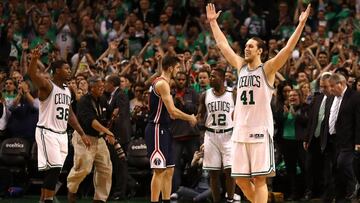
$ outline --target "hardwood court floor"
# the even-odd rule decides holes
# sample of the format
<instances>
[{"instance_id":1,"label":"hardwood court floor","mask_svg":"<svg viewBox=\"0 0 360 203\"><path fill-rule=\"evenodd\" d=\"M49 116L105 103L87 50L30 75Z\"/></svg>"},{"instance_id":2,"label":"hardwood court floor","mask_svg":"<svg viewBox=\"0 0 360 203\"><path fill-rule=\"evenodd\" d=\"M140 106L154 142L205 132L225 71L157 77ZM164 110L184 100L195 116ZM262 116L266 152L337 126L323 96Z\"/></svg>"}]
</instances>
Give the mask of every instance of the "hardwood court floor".
<instances>
[{"instance_id":1,"label":"hardwood court floor","mask_svg":"<svg viewBox=\"0 0 360 203\"><path fill-rule=\"evenodd\" d=\"M37 196L24 196L20 198L8 198L0 199L0 203L38 203L39 197ZM147 203L151 201L147 198L142 198L138 197L140 198L129 199L131 200L119 201L107 201L110 203L120 202L123 203ZM67 203L67 201L65 196L58 196L54 201L54 203ZM88 198L84 198L76 201L78 202L76 203L90 203L93 201L92 200ZM318 200L314 199L314 200L307 202L314 203L318 203L322 201ZM171 203L185 203L187 202L181 201L171 201ZM294 203L299 203L302 201L296 201L298 202L292 201ZM247 201L243 201L241 202L245 202Z\"/></svg>"}]
</instances>

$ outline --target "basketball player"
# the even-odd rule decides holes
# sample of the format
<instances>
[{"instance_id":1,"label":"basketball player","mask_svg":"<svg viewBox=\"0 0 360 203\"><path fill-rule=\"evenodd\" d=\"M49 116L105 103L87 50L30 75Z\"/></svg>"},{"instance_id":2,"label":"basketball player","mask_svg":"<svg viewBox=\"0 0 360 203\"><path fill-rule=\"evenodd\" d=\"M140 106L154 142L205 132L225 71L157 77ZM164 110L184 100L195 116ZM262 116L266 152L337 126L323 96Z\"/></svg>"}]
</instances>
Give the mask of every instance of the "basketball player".
<instances>
[{"instance_id":1,"label":"basketball player","mask_svg":"<svg viewBox=\"0 0 360 203\"><path fill-rule=\"evenodd\" d=\"M38 89L38 93L40 102L39 113L39 119L37 125L35 137L36 138L38 154L38 167L39 171L45 171L45 175L41 191L41 201L48 203L53 202L55 186L58 180L58 177L68 152L68 137L66 131L68 123L80 134L84 137L84 131L80 126L71 108L71 95L69 89L64 85L70 78L71 68L65 61L59 60L52 63L51 66L53 73L53 81L44 78L37 69L37 61L40 57L40 48L33 49L32 56L28 73L32 81ZM90 143L85 137L83 141L88 147Z\"/></svg>"},{"instance_id":2,"label":"basketball player","mask_svg":"<svg viewBox=\"0 0 360 203\"><path fill-rule=\"evenodd\" d=\"M228 43L226 38L220 29L216 20L221 12L216 13L214 4L209 3L206 8L207 17L216 42L219 49L230 64L238 70L237 98L234 113L234 130L232 135L233 145L233 152L232 169L232 175L235 179L236 184L240 187L245 195L251 202L260 203L267 203L268 193L266 182L266 177L275 175L274 155L273 146L273 120L270 102L274 90L273 86L275 78L275 74L285 63L295 47L300 37L310 12L310 4L307 8L299 17L299 24L285 46L276 56L264 63L261 60L261 56L264 51L264 43L261 39L254 37L248 40L245 46L245 58L240 57L233 51Z\"/></svg>"},{"instance_id":3,"label":"basketball player","mask_svg":"<svg viewBox=\"0 0 360 203\"><path fill-rule=\"evenodd\" d=\"M219 181L220 170L224 169L226 180L226 191L228 195L227 201L232 203L235 186L234 180L231 176L231 146L232 144L231 137L233 129L233 125L232 114L234 110L235 101L235 97L231 88L225 87L224 83L225 81L225 70L220 68L216 68L211 71L210 78L210 84L211 88L205 91L200 98L200 104L198 114L199 120L206 118L205 123L206 129L204 139L204 152L203 169L208 170L210 177L210 184L213 198L213 202L220 202L221 198L219 188Z\"/></svg>"},{"instance_id":4,"label":"basketball player","mask_svg":"<svg viewBox=\"0 0 360 203\"><path fill-rule=\"evenodd\" d=\"M171 78L178 72L180 66L179 59L175 57L167 56L162 59L162 72L161 76L154 80L152 84L149 101L150 108L149 117L149 121L145 130L145 136L149 159L150 157L150 166L153 170L153 175L151 183L151 202L158 202L160 193L161 191L163 202L170 202L170 196L172 183L172 179L174 168L174 164L171 147L172 143L172 137L169 130L170 122L170 118L175 119L180 119L189 121L191 125L195 125L197 121L195 116L186 114L175 107L171 96L169 83Z\"/></svg>"}]
</instances>

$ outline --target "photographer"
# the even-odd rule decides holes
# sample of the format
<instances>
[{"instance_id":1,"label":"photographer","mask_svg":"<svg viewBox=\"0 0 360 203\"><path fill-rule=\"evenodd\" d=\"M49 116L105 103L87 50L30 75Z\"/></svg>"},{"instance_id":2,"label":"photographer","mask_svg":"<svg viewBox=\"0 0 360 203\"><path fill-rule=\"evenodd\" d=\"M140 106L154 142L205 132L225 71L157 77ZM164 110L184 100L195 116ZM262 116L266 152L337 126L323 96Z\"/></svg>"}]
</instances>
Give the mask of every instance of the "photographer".
<instances>
[{"instance_id":1,"label":"photographer","mask_svg":"<svg viewBox=\"0 0 360 203\"><path fill-rule=\"evenodd\" d=\"M72 143L74 147L74 165L69 174L67 179L68 197L68 202L73 203L76 199L76 193L80 184L84 179L92 170L93 166L95 166L94 179L94 183L95 193L93 202L106 202L110 192L112 180L111 181L112 169L112 165L109 152L105 140L106 140L112 144L115 142L113 133L105 127L107 122L106 117L107 103L103 96L104 88L104 81L99 77L91 77L89 80L89 86L90 90L88 94L83 96L78 103L77 110L77 115L79 119L79 122L86 134L85 136L89 139L91 144L88 149L82 141L82 137L75 131L73 135Z\"/></svg>"}]
</instances>

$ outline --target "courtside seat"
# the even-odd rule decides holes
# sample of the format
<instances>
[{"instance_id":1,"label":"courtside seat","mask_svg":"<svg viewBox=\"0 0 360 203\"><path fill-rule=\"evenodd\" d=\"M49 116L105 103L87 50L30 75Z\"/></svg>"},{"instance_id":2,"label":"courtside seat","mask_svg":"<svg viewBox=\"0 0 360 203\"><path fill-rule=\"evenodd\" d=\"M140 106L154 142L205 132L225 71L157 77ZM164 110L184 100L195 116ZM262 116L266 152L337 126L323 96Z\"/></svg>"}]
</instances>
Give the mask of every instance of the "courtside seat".
<instances>
[{"instance_id":1,"label":"courtside seat","mask_svg":"<svg viewBox=\"0 0 360 203\"><path fill-rule=\"evenodd\" d=\"M12 185L16 185L23 184L27 178L28 170L28 164L30 153L30 144L26 139L13 137L14 138L8 138L3 141L0 146L0 169L7 171L13 176L7 178L11 179Z\"/></svg>"}]
</instances>

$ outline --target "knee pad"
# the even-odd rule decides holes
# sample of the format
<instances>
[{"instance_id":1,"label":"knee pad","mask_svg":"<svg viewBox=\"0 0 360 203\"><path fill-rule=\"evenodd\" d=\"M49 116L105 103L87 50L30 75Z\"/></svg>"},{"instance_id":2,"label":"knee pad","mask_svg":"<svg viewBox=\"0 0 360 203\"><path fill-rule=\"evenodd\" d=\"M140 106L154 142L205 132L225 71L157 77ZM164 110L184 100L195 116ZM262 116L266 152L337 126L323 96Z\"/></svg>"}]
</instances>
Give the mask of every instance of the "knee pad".
<instances>
[{"instance_id":1,"label":"knee pad","mask_svg":"<svg viewBox=\"0 0 360 203\"><path fill-rule=\"evenodd\" d=\"M50 168L45 174L44 182L43 184L43 188L50 190L55 190L56 184L58 180L59 175L61 170L61 168Z\"/></svg>"}]
</instances>

